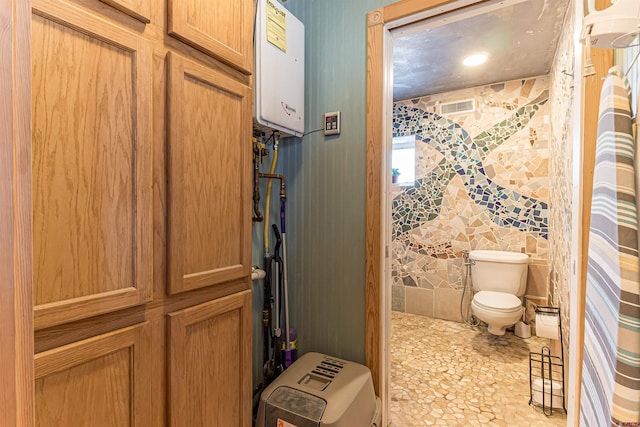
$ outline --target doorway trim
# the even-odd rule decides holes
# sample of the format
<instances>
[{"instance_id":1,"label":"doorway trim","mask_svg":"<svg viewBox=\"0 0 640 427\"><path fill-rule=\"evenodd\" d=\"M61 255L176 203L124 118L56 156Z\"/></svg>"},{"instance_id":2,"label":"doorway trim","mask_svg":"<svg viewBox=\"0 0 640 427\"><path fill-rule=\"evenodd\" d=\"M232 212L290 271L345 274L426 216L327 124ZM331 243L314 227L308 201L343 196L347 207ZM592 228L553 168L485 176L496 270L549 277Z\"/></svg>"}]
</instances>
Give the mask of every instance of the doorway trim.
<instances>
[{"instance_id":1,"label":"doorway trim","mask_svg":"<svg viewBox=\"0 0 640 427\"><path fill-rule=\"evenodd\" d=\"M385 286L390 277L389 259L390 225L390 206L384 206L390 189L391 113L388 100L392 99L393 69L392 55L393 43L391 33L392 29L490 1L486 0L404 0L369 12L367 22L367 137L366 170L366 325L366 363L371 371L376 392L382 400L382 426L388 425L390 353L388 335L390 331L390 313L385 309L391 297L390 287Z\"/></svg>"},{"instance_id":2,"label":"doorway trim","mask_svg":"<svg viewBox=\"0 0 640 427\"><path fill-rule=\"evenodd\" d=\"M390 332L390 313L387 309L391 297L390 278L389 246L390 242L390 206L385 206L390 191L391 115L389 101L392 97L392 29L411 24L423 19L434 17L484 3L490 0L404 0L369 12L367 23L367 100L366 207L366 364L371 370L376 392L382 400L382 425L387 426L389 422ZM577 425L576 410L579 406L581 351L583 343L583 326L580 321L584 308L584 276L580 274L585 262L586 242L579 238L588 228L584 223L585 218L589 218L590 210L584 203L585 197L590 197L590 187L583 174L588 176L593 167L585 158L593 155L594 143L582 133L585 111L597 116L598 96L587 96L583 86L582 66L584 62L580 48L576 46L574 82L575 87L573 148L575 153L574 211L572 251L571 302L570 317L579 320L571 322L569 359L574 366L569 373L569 420L572 425ZM578 0L571 0L574 6L568 13L576 13L576 27L582 27L582 6ZM610 0L596 0L602 4ZM605 63L612 63L610 57Z\"/></svg>"}]
</instances>

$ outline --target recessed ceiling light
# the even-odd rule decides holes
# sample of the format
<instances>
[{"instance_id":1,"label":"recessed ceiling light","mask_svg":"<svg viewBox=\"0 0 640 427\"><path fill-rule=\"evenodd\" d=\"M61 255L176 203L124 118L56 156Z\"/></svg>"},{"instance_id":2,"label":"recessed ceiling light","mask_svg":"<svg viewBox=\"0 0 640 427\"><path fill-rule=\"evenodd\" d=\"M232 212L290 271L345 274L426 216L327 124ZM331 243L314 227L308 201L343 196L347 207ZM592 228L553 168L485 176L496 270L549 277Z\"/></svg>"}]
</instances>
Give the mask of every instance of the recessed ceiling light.
<instances>
[{"instance_id":1,"label":"recessed ceiling light","mask_svg":"<svg viewBox=\"0 0 640 427\"><path fill-rule=\"evenodd\" d=\"M488 57L486 54L474 54L464 59L463 64L467 66L477 66L482 64L487 61Z\"/></svg>"}]
</instances>

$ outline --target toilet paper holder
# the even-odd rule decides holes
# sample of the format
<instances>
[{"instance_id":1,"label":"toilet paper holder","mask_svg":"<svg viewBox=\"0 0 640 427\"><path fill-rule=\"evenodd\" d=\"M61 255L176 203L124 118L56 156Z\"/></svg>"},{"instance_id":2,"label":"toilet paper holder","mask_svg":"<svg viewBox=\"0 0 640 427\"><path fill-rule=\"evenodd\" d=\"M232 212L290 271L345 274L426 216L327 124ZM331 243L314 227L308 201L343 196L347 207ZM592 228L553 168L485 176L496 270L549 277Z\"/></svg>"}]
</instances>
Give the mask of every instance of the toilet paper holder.
<instances>
[{"instance_id":1,"label":"toilet paper holder","mask_svg":"<svg viewBox=\"0 0 640 427\"><path fill-rule=\"evenodd\" d=\"M541 314L558 317L558 326L559 326L561 354L559 357L551 355L551 349L547 346L543 346L540 352L529 352L530 380L530 396L529 405L542 407L543 413L548 416L552 415L554 409L560 410L566 413L565 390L564 378L565 376L561 317L559 307L539 306L535 310L536 314Z\"/></svg>"}]
</instances>

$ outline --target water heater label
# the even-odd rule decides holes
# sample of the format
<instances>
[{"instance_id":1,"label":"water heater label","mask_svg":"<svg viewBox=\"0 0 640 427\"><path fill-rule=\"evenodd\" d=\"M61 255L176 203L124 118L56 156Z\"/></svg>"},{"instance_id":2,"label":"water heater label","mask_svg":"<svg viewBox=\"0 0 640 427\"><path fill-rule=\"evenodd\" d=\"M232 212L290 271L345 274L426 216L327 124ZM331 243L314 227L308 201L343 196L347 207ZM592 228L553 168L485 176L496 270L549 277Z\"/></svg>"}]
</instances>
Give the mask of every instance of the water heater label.
<instances>
[{"instance_id":1,"label":"water heater label","mask_svg":"<svg viewBox=\"0 0 640 427\"><path fill-rule=\"evenodd\" d=\"M286 25L286 21L287 15L286 11L279 9L269 0L266 1L267 21L266 29L267 35L267 41L282 51L286 53L286 32L287 34Z\"/></svg>"}]
</instances>

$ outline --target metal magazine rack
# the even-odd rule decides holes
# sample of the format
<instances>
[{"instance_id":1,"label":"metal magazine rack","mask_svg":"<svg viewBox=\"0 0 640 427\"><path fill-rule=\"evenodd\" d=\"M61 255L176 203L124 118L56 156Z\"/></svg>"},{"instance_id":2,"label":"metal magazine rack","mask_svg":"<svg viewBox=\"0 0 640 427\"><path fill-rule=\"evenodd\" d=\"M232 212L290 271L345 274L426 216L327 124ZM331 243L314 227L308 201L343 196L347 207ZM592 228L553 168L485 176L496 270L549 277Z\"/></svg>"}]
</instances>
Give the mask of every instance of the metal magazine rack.
<instances>
[{"instance_id":1,"label":"metal magazine rack","mask_svg":"<svg viewBox=\"0 0 640 427\"><path fill-rule=\"evenodd\" d=\"M540 352L529 352L530 380L530 396L529 405L541 407L545 415L550 416L555 409L566 413L564 374L564 352L562 348L562 329L560 313L560 309L556 307L544 306L538 306L535 310L537 314L549 315L558 317L559 334L561 347L561 357L551 355L551 349L547 346L543 346Z\"/></svg>"}]
</instances>

